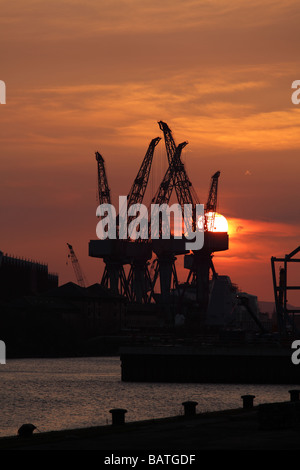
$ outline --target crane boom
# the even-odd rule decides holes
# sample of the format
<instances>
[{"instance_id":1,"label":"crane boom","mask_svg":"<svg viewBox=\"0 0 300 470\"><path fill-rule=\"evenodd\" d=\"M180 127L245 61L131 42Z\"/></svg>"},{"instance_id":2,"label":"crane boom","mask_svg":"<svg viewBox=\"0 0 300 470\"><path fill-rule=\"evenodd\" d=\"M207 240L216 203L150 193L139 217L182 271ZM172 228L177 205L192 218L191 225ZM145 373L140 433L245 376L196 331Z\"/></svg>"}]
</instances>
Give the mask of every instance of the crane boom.
<instances>
[{"instance_id":1,"label":"crane boom","mask_svg":"<svg viewBox=\"0 0 300 470\"><path fill-rule=\"evenodd\" d=\"M132 186L127 198L128 202L128 206L135 204L141 204L143 200L146 190L149 178L155 148L161 139L159 136L151 141L140 168Z\"/></svg>"},{"instance_id":2,"label":"crane boom","mask_svg":"<svg viewBox=\"0 0 300 470\"><path fill-rule=\"evenodd\" d=\"M218 182L220 174L220 171L217 171L211 178L211 184L210 186L208 198L205 209L205 213L206 215L210 213L209 217L205 218L206 229L212 231L214 228L215 215L217 208L217 202Z\"/></svg>"},{"instance_id":3,"label":"crane boom","mask_svg":"<svg viewBox=\"0 0 300 470\"><path fill-rule=\"evenodd\" d=\"M192 204L193 208L199 203L197 195L188 176L185 168L183 163L181 159L181 153L175 159L176 153L176 145L171 131L167 124L162 121L159 121L159 126L162 131L164 135L165 143L169 165L175 165L176 169L174 173L175 182L174 183L176 193L178 201L182 208L183 209L184 204Z\"/></svg>"},{"instance_id":4,"label":"crane boom","mask_svg":"<svg viewBox=\"0 0 300 470\"><path fill-rule=\"evenodd\" d=\"M68 242L67 244L69 251L68 259L69 258L70 258L72 262L73 267L76 277L78 284L82 287L86 287L86 281L83 273L80 267L79 262L72 246Z\"/></svg>"},{"instance_id":5,"label":"crane boom","mask_svg":"<svg viewBox=\"0 0 300 470\"><path fill-rule=\"evenodd\" d=\"M206 205L206 212L215 212L217 207L217 200L218 180L220 175L220 171L217 171L211 178L211 184L209 192L208 199Z\"/></svg>"},{"instance_id":6,"label":"crane boom","mask_svg":"<svg viewBox=\"0 0 300 470\"><path fill-rule=\"evenodd\" d=\"M95 153L97 163L98 175L98 195L97 193L99 205L100 204L106 204L104 203L110 204L111 202L110 193L110 189L108 185L108 182L106 174L104 160L102 156L99 152Z\"/></svg>"}]
</instances>

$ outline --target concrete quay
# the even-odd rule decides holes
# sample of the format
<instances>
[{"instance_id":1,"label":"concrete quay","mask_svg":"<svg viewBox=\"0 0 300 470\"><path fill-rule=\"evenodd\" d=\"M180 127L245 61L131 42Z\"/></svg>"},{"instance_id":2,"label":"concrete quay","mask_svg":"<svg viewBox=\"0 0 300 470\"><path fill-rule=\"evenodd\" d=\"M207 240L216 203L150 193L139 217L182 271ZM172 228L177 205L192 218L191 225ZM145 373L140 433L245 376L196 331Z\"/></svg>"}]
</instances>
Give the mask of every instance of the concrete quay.
<instances>
[{"instance_id":1,"label":"concrete quay","mask_svg":"<svg viewBox=\"0 0 300 470\"><path fill-rule=\"evenodd\" d=\"M243 407L237 409L206 413L194 413L193 405L186 406L184 415L160 419L137 422L128 422L115 420L115 424L96 427L39 433L35 431L28 437L13 436L0 438L0 450L98 450L106 453L130 451L157 451L175 453L186 451L191 453L207 450L298 450L300 446L300 404L298 391L291 391L291 401L253 406L253 397L246 396L243 400Z\"/></svg>"}]
</instances>

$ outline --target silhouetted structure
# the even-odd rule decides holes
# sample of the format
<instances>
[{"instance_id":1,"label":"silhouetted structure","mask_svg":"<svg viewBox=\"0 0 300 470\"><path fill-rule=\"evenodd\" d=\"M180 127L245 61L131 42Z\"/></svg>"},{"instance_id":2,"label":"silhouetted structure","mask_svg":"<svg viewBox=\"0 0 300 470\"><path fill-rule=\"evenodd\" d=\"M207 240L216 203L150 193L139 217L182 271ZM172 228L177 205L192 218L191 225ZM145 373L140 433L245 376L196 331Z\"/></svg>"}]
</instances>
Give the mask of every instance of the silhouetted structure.
<instances>
[{"instance_id":1,"label":"silhouetted structure","mask_svg":"<svg viewBox=\"0 0 300 470\"><path fill-rule=\"evenodd\" d=\"M103 259L105 268L102 280L102 284L125 296L129 302L135 302L140 305L155 302L159 311L164 311L164 326L173 328L175 314L182 312L183 305L187 300L185 294L186 288L192 287L195 291L198 316L195 323L195 327L200 327L206 324L206 316L210 294L210 285L209 280L211 271L216 276L212 260L213 253L217 251L223 251L228 249L228 232L214 232L214 217L217 207L217 194L220 171L213 173L207 202L205 206L204 239L204 248L190 252L185 246L186 239L163 238L160 227L159 239L153 237L152 230L147 240L133 241L129 238L121 239L93 240L89 241L89 256ZM187 204L192 208L192 223L194 231L199 221L195 221L196 207L199 202L196 192L187 174L181 155L182 150L187 144L187 141L176 145L171 131L166 123L159 121L159 126L163 133L164 137L168 163L168 168L158 189L150 202L160 207L164 204L169 204L173 189L177 199L182 211ZM127 199L127 206L142 203L149 177L154 151L160 137L152 140ZM103 157L97 151L96 156L98 171L98 199L100 204L110 203L110 191L106 174ZM176 260L179 255L184 255L184 266L189 272L184 288L179 285L176 270ZM171 311L170 306L172 285L177 289L180 299L176 304L177 312ZM150 273L148 266L153 254L155 258L154 272ZM127 277L124 268L126 264L131 267Z\"/></svg>"},{"instance_id":2,"label":"silhouetted structure","mask_svg":"<svg viewBox=\"0 0 300 470\"><path fill-rule=\"evenodd\" d=\"M0 300L9 300L21 297L25 295L32 295L41 293L58 286L58 274L48 273L48 265L8 255L0 251Z\"/></svg>"},{"instance_id":3,"label":"silhouetted structure","mask_svg":"<svg viewBox=\"0 0 300 470\"><path fill-rule=\"evenodd\" d=\"M299 331L296 326L294 320L294 314L300 313L300 308L289 308L287 296L289 291L300 291L300 286L290 285L287 280L288 278L287 272L289 263L300 263L300 258L295 258L295 255L300 252L300 246L288 254L283 258L272 257L271 262L273 281L274 294L278 328L279 332L282 337L286 336L289 332L295 334L299 334ZM279 280L276 276L276 263L283 263L283 267L280 268L279 273Z\"/></svg>"}]
</instances>

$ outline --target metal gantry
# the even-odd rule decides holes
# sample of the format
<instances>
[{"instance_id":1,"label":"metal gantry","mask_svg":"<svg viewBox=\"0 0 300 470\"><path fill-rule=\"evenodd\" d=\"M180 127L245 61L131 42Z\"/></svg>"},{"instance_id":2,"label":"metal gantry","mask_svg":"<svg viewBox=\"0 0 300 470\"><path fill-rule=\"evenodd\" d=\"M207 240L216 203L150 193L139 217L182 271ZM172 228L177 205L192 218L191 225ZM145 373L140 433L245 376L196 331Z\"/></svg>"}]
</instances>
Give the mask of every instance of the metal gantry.
<instances>
[{"instance_id":1,"label":"metal gantry","mask_svg":"<svg viewBox=\"0 0 300 470\"><path fill-rule=\"evenodd\" d=\"M295 250L281 258L271 257L271 265L273 284L278 330L279 334L283 337L287 336L288 333L292 334L299 333L299 332L295 325L293 315L300 312L300 308L288 308L288 291L300 291L300 286L290 285L288 283L288 265L291 263L299 263L300 259L294 256L300 252L300 245ZM284 264L279 269L279 275L277 279L276 269L277 263Z\"/></svg>"}]
</instances>

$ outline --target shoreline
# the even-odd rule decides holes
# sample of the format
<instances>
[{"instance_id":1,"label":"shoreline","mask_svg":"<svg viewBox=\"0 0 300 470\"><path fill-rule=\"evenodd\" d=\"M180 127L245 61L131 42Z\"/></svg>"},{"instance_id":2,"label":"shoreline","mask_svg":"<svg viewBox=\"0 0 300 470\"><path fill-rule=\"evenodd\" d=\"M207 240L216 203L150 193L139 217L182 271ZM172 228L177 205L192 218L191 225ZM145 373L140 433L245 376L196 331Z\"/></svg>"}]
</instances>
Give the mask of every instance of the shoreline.
<instances>
[{"instance_id":1,"label":"shoreline","mask_svg":"<svg viewBox=\"0 0 300 470\"><path fill-rule=\"evenodd\" d=\"M0 437L0 450L98 450L106 453L113 451L122 452L134 449L138 452L162 449L175 452L181 451L218 450L290 450L299 448L300 428L300 401L273 403L254 406L249 409L244 407L228 410L201 413L197 413L193 416L184 415L118 424L45 432L34 432L30 437L10 436Z\"/></svg>"}]
</instances>

